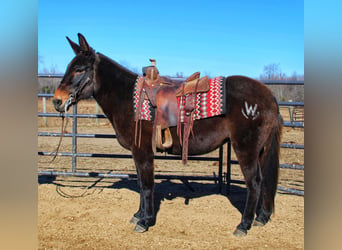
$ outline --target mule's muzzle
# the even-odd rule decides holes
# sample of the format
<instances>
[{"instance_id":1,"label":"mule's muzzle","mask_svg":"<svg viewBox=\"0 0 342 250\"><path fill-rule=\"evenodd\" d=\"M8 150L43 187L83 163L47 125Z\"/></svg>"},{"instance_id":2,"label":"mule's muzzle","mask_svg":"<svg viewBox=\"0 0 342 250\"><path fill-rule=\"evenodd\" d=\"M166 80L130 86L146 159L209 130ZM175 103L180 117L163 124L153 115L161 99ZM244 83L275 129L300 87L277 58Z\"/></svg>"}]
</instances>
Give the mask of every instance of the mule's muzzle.
<instances>
[{"instance_id":1,"label":"mule's muzzle","mask_svg":"<svg viewBox=\"0 0 342 250\"><path fill-rule=\"evenodd\" d=\"M63 103L61 99L53 99L52 102L56 111L60 112L64 112L64 108L62 104Z\"/></svg>"},{"instance_id":2,"label":"mule's muzzle","mask_svg":"<svg viewBox=\"0 0 342 250\"><path fill-rule=\"evenodd\" d=\"M67 101L69 104L68 104L70 107L70 104L69 102L72 100L69 100L71 95L69 92L64 90L65 89L57 88L55 92L53 97L52 102L56 111L61 112L61 113L66 111L65 108Z\"/></svg>"},{"instance_id":3,"label":"mule's muzzle","mask_svg":"<svg viewBox=\"0 0 342 250\"><path fill-rule=\"evenodd\" d=\"M71 94L67 100L63 103L63 100L55 98L52 101L55 108L58 112L64 112L66 113L72 105L76 103L76 101L74 97L75 96Z\"/></svg>"}]
</instances>

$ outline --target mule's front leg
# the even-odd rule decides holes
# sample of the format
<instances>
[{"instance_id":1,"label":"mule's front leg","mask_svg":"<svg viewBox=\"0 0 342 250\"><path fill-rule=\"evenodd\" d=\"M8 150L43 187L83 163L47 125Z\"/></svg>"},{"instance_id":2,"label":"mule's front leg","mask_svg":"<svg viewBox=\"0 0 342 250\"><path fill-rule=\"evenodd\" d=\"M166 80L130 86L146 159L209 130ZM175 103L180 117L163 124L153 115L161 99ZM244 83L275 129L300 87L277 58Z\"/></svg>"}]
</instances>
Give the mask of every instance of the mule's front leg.
<instances>
[{"instance_id":1,"label":"mule's front leg","mask_svg":"<svg viewBox=\"0 0 342 250\"><path fill-rule=\"evenodd\" d=\"M131 222L136 224L134 231L139 232L143 232L147 231L149 227L155 224L154 201L154 194L153 196L154 188L154 169L153 164L154 156L152 152L147 152L146 147L143 151L143 147L142 147L133 151L133 156L135 163L137 171L139 188L140 188L140 203L138 212L134 214L134 216L131 220Z\"/></svg>"}]
</instances>

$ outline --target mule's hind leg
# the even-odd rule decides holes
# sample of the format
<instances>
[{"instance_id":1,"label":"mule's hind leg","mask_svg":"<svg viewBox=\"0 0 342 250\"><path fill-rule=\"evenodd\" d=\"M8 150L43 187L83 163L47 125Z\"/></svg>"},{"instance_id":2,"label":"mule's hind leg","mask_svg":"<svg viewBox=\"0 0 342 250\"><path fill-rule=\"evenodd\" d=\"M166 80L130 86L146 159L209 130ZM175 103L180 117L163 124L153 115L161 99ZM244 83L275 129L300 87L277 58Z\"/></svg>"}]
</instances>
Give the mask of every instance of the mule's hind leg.
<instances>
[{"instance_id":1,"label":"mule's hind leg","mask_svg":"<svg viewBox=\"0 0 342 250\"><path fill-rule=\"evenodd\" d=\"M257 153L250 151L255 151L255 147L249 147L243 150L241 147L233 143L236 154L239 161L241 170L244 176L246 182L247 192L247 197L244 210L242 217L241 223L239 224L233 234L237 236L242 236L246 235L248 230L250 229L255 217L256 210L258 201L260 194L261 189L262 177Z\"/></svg>"},{"instance_id":2,"label":"mule's hind leg","mask_svg":"<svg viewBox=\"0 0 342 250\"><path fill-rule=\"evenodd\" d=\"M275 193L271 191L268 185L268 184L263 182L262 184L260 196L260 207L257 212L257 216L254 222L253 226L263 226L269 221L273 211Z\"/></svg>"},{"instance_id":3,"label":"mule's hind leg","mask_svg":"<svg viewBox=\"0 0 342 250\"><path fill-rule=\"evenodd\" d=\"M260 156L262 164L261 166L263 178L261 189L260 200L260 208L257 215L254 225L257 226L262 226L266 224L270 219L270 217L274 211L274 201L276 193L277 187L279 167L279 136L278 128L274 128L272 133L269 138L267 147L265 147L265 152Z\"/></svg>"}]
</instances>

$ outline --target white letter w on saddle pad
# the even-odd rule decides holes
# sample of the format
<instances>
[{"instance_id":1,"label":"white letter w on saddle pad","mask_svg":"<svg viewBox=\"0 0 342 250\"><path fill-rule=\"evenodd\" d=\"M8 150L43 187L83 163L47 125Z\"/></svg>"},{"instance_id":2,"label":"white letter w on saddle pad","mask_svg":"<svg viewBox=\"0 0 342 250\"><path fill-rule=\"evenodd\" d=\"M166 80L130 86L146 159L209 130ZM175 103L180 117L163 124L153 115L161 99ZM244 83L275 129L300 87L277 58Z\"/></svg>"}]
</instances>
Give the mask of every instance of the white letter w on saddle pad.
<instances>
[{"instance_id":1,"label":"white letter w on saddle pad","mask_svg":"<svg viewBox=\"0 0 342 250\"><path fill-rule=\"evenodd\" d=\"M258 117L260 113L258 112L256 112L258 105L256 104L255 103L254 108L251 104L250 107L246 101L245 102L245 107L246 113L243 108L241 109L243 116L247 119L252 118L250 119L254 120Z\"/></svg>"}]
</instances>

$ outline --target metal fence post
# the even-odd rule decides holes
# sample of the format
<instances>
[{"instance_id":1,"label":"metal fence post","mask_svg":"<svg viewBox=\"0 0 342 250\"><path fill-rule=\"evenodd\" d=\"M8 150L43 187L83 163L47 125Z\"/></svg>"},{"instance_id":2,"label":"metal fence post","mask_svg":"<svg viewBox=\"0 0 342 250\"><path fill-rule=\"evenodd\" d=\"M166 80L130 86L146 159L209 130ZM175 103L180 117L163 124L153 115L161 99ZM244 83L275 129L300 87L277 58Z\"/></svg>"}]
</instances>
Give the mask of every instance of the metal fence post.
<instances>
[{"instance_id":1,"label":"metal fence post","mask_svg":"<svg viewBox=\"0 0 342 250\"><path fill-rule=\"evenodd\" d=\"M97 102L95 102L96 114L99 114L99 106ZM100 119L96 118L96 123L98 127L99 125L99 120Z\"/></svg>"},{"instance_id":2,"label":"metal fence post","mask_svg":"<svg viewBox=\"0 0 342 250\"><path fill-rule=\"evenodd\" d=\"M46 113L47 112L46 105L46 98L44 95L43 100L43 112ZM47 117L43 117L44 125L46 128L47 124Z\"/></svg>"},{"instance_id":3,"label":"metal fence post","mask_svg":"<svg viewBox=\"0 0 342 250\"><path fill-rule=\"evenodd\" d=\"M73 107L73 117L72 134L72 172L76 172L77 158L76 154L77 154L77 118L77 104L74 104Z\"/></svg>"},{"instance_id":4,"label":"metal fence post","mask_svg":"<svg viewBox=\"0 0 342 250\"><path fill-rule=\"evenodd\" d=\"M230 139L228 139L227 146L227 165L226 182L226 193L229 194L230 194L231 177L231 143Z\"/></svg>"},{"instance_id":5,"label":"metal fence post","mask_svg":"<svg viewBox=\"0 0 342 250\"><path fill-rule=\"evenodd\" d=\"M219 149L219 165L218 174L219 186L219 190L220 194L222 192L222 188L223 180L222 175L223 159L223 145L221 145Z\"/></svg>"}]
</instances>

